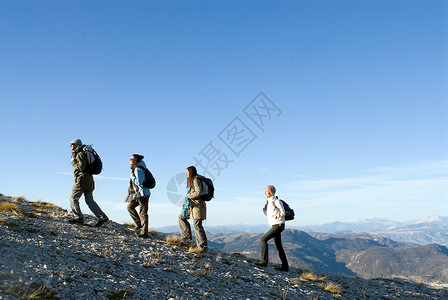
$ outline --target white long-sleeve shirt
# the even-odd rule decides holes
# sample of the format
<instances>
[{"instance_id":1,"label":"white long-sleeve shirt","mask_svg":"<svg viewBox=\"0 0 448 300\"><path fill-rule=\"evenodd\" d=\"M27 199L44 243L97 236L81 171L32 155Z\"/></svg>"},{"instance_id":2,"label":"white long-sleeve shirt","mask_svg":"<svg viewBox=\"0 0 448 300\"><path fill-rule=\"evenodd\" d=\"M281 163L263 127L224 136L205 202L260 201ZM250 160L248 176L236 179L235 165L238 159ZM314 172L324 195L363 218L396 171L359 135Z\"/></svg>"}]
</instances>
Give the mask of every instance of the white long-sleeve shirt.
<instances>
[{"instance_id":1,"label":"white long-sleeve shirt","mask_svg":"<svg viewBox=\"0 0 448 300\"><path fill-rule=\"evenodd\" d=\"M285 223L285 211L283 206L281 202L277 197L273 196L269 198L268 199L267 212L266 212L268 220L269 225L271 226Z\"/></svg>"}]
</instances>

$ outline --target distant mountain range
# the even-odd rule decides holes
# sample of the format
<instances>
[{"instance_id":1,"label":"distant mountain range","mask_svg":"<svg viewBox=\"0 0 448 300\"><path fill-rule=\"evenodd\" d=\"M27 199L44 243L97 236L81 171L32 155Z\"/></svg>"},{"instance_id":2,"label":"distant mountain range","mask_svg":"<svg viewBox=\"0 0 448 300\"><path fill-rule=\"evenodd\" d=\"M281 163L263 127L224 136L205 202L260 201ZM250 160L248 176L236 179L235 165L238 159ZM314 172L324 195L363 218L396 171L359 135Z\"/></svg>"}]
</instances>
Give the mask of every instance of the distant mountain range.
<instances>
[{"instance_id":1,"label":"distant mountain range","mask_svg":"<svg viewBox=\"0 0 448 300\"><path fill-rule=\"evenodd\" d=\"M208 232L213 234L216 233L238 233L242 232L253 233L259 233L266 232L269 228L268 224L258 225L237 224L235 225L209 226L204 225L204 229ZM170 225L172 226L159 227L154 229L160 232L166 233L170 233L179 232L179 225Z\"/></svg>"},{"instance_id":2,"label":"distant mountain range","mask_svg":"<svg viewBox=\"0 0 448 300\"><path fill-rule=\"evenodd\" d=\"M448 217L440 216L432 216L423 220L415 221L400 222L389 219L380 218L361 220L354 222L335 222L321 225L289 226L287 222L287 228L298 229L310 233L320 232L327 233L350 233L363 232L373 234L402 243L421 245L436 243L444 246L448 246ZM213 234L218 233L238 233L242 232L253 233L261 233L265 232L269 229L268 225L252 225L239 224L235 225L215 226L205 226L206 231ZM159 228L157 230L168 233L171 232L178 232L180 228L176 225Z\"/></svg>"},{"instance_id":3,"label":"distant mountain range","mask_svg":"<svg viewBox=\"0 0 448 300\"><path fill-rule=\"evenodd\" d=\"M403 243L423 245L436 243L441 245L448 246L448 217L440 216L431 216L426 219L418 221L399 222L388 219L372 219L362 220L355 222L337 222L320 225L301 226L301 229L308 232L344 233L361 232L371 233Z\"/></svg>"},{"instance_id":4,"label":"distant mountain range","mask_svg":"<svg viewBox=\"0 0 448 300\"><path fill-rule=\"evenodd\" d=\"M356 275L366 279L381 277L403 277L422 282L448 282L448 249L443 246L448 246L448 217L440 216L431 216L426 219L417 221L400 222L387 219L374 219L360 220L356 222L336 222L320 225L301 226L300 230L289 225L282 235L284 247L291 265L299 268L312 270L317 272L347 275ZM210 243L210 247L227 252L238 252L254 258L258 259L260 254L260 237L270 228L266 225L255 226L239 224L224 226L206 226ZM278 256L272 243L270 249L270 257L274 263L279 263ZM178 232L178 226L172 226L157 229L163 232Z\"/></svg>"},{"instance_id":5,"label":"distant mountain range","mask_svg":"<svg viewBox=\"0 0 448 300\"><path fill-rule=\"evenodd\" d=\"M282 240L290 265L299 268L327 274L346 275L355 275L367 279L382 277L387 278L402 277L421 282L448 282L448 251L446 247L435 244L420 246L410 246L385 238L376 235L364 233L351 233L339 234L317 233L308 234L302 231L292 229L282 232ZM226 233L209 235L209 246L225 252L237 252L256 259L260 258L260 243L261 233ZM280 263L274 246L271 242L269 252L270 261L274 263Z\"/></svg>"}]
</instances>

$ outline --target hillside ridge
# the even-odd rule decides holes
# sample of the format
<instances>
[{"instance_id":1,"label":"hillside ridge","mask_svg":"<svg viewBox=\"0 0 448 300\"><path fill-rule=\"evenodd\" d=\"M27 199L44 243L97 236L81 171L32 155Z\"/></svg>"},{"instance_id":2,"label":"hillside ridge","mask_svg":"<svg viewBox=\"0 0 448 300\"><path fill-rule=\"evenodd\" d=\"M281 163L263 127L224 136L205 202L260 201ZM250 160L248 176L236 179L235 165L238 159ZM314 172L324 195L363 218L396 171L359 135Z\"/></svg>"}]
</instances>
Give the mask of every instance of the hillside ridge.
<instances>
[{"instance_id":1,"label":"hillside ridge","mask_svg":"<svg viewBox=\"0 0 448 300\"><path fill-rule=\"evenodd\" d=\"M53 204L42 202L30 202L22 197L9 197L0 195L0 299L208 299L363 299L392 299L399 296L403 299L413 299L419 297L427 299L442 299L448 297L448 289L442 285L430 285L414 283L402 278L365 280L354 276L335 276L317 273L315 279L305 270L291 268L289 272L278 272L271 267L263 268L256 267L253 260L239 253L227 253L211 249L205 254L188 253L185 247L167 243L166 235L153 231L148 239L137 238L130 227L112 221L102 228L67 224L69 213ZM95 217L85 215L87 222L94 224ZM339 289L330 289L334 285Z\"/></svg>"}]
</instances>

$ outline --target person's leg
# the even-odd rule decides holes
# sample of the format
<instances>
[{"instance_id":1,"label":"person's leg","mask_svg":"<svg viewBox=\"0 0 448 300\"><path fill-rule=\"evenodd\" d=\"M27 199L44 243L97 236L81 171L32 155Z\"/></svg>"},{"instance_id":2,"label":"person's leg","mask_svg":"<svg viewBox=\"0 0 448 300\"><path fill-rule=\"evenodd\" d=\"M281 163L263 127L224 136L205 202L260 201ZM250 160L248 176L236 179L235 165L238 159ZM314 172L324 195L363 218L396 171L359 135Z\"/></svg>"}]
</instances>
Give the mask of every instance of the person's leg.
<instances>
[{"instance_id":1,"label":"person's leg","mask_svg":"<svg viewBox=\"0 0 448 300\"><path fill-rule=\"evenodd\" d=\"M288 263L284 250L282 246L281 237L281 233L284 229L284 224L282 224L282 225L275 236L274 237L275 246L276 246L281 262L281 265L280 270L285 270L287 271L289 267Z\"/></svg>"},{"instance_id":2,"label":"person's leg","mask_svg":"<svg viewBox=\"0 0 448 300\"><path fill-rule=\"evenodd\" d=\"M279 225L273 225L270 230L262 236L261 241L261 256L259 264L262 265L267 265L269 261L268 256L268 241L273 238L274 238L276 234L279 229Z\"/></svg>"},{"instance_id":3,"label":"person's leg","mask_svg":"<svg viewBox=\"0 0 448 300\"><path fill-rule=\"evenodd\" d=\"M205 231L202 224L202 220L200 219L196 219L198 220L194 220L194 227L195 231L196 243L197 247L203 249L207 249L207 239Z\"/></svg>"},{"instance_id":4,"label":"person's leg","mask_svg":"<svg viewBox=\"0 0 448 300\"><path fill-rule=\"evenodd\" d=\"M180 214L178 219L179 223L181 238L187 240L191 240L192 238L191 228L187 218Z\"/></svg>"},{"instance_id":5,"label":"person's leg","mask_svg":"<svg viewBox=\"0 0 448 300\"><path fill-rule=\"evenodd\" d=\"M127 209L136 226L137 229L141 228L142 226L139 215L136 210L136 208L139 204L139 203L134 197L128 204Z\"/></svg>"},{"instance_id":6,"label":"person's leg","mask_svg":"<svg viewBox=\"0 0 448 300\"><path fill-rule=\"evenodd\" d=\"M92 212L98 219L103 220L108 219L107 215L103 212L99 206L94 200L93 196L93 192L84 192L85 200L89 208Z\"/></svg>"},{"instance_id":7,"label":"person's leg","mask_svg":"<svg viewBox=\"0 0 448 300\"><path fill-rule=\"evenodd\" d=\"M149 220L148 213L149 201L149 197L151 196L144 196L146 197L141 197L139 198L140 210L140 221L142 226L142 230L140 234L141 236L145 236L148 234Z\"/></svg>"},{"instance_id":8,"label":"person's leg","mask_svg":"<svg viewBox=\"0 0 448 300\"><path fill-rule=\"evenodd\" d=\"M84 218L84 217L81 211L79 203L79 200L83 193L83 191L72 191L70 198L70 207L71 205L72 212L79 220L83 220Z\"/></svg>"}]
</instances>

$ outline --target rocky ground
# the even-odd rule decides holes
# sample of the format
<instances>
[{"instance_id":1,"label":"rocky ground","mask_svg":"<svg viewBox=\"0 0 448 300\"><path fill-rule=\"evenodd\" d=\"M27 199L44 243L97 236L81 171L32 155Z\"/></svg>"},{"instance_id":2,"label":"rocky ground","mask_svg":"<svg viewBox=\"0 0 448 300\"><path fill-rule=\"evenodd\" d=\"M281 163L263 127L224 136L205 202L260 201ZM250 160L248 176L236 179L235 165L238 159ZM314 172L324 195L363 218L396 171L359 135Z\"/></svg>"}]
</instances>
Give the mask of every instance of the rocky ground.
<instances>
[{"instance_id":1,"label":"rocky ground","mask_svg":"<svg viewBox=\"0 0 448 300\"><path fill-rule=\"evenodd\" d=\"M152 232L149 238L143 239L135 236L132 227L111 222L100 228L68 224L69 214L56 206L42 202L29 202L22 198L13 198L0 195L0 299L189 299L448 299L448 287L441 285L428 285L397 278L366 280L354 277L328 276L319 273L315 278L303 270L292 268L287 272L278 272L271 267L261 268L255 266L254 261L238 253L230 254L210 249L206 254L191 254L185 246L169 244L162 233ZM90 225L95 223L95 217L85 216Z\"/></svg>"}]
</instances>

